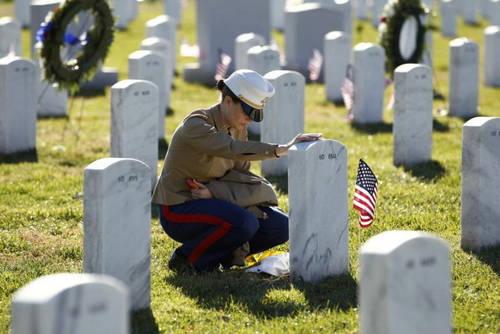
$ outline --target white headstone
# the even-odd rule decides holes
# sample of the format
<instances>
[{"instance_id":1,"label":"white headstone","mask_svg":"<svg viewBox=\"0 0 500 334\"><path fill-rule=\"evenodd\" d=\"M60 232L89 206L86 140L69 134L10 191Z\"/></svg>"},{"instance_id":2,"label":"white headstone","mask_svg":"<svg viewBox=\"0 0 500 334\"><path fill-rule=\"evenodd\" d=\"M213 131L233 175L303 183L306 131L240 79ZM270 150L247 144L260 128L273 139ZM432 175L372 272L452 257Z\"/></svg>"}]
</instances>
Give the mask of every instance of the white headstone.
<instances>
[{"instance_id":1,"label":"white headstone","mask_svg":"<svg viewBox=\"0 0 500 334\"><path fill-rule=\"evenodd\" d=\"M394 77L395 79L395 96L394 113L393 132L394 144L393 157L395 165L410 165L430 161L432 157L432 132L433 126L432 105L433 97L432 74L431 68L425 65L413 64L403 64L396 68Z\"/></svg>"},{"instance_id":2,"label":"white headstone","mask_svg":"<svg viewBox=\"0 0 500 334\"><path fill-rule=\"evenodd\" d=\"M37 66L37 82L39 82L36 91L37 115L43 117L56 117L67 116L68 92L65 90L58 90L55 85L42 81L42 73L41 64L36 51L36 34L42 22L44 21L47 14L59 5L60 1L58 0L32 0L30 7L30 12L31 22L30 26L31 32L31 52L32 58Z\"/></svg>"},{"instance_id":3,"label":"white headstone","mask_svg":"<svg viewBox=\"0 0 500 334\"><path fill-rule=\"evenodd\" d=\"M155 51L143 50L138 50L129 55L129 71L128 73L129 79L144 80L150 81L156 85L158 90L158 110L157 119L159 122L157 131L158 139L164 139L165 135L165 116L169 101L166 99L171 97L169 93L167 97L167 90L170 92L171 87L166 84L164 59L161 54Z\"/></svg>"},{"instance_id":4,"label":"white headstone","mask_svg":"<svg viewBox=\"0 0 500 334\"><path fill-rule=\"evenodd\" d=\"M248 69L255 71L264 76L266 73L280 69L280 52L274 49L269 46L254 46L248 50L247 54L248 60Z\"/></svg>"},{"instance_id":5,"label":"white headstone","mask_svg":"<svg viewBox=\"0 0 500 334\"><path fill-rule=\"evenodd\" d=\"M235 42L235 58L234 56L235 68L236 70L243 69L248 69L248 57L247 53L249 49L255 46L264 45L265 41L264 37L253 33L245 33L236 37Z\"/></svg>"},{"instance_id":6,"label":"white headstone","mask_svg":"<svg viewBox=\"0 0 500 334\"><path fill-rule=\"evenodd\" d=\"M500 0L491 0L488 7L489 12L488 17L490 26L491 25L493 25L500 26Z\"/></svg>"},{"instance_id":7,"label":"white headstone","mask_svg":"<svg viewBox=\"0 0 500 334\"><path fill-rule=\"evenodd\" d=\"M177 26L176 22L173 18L166 15L162 15L150 20L146 22L146 37L156 37L164 39L170 42L171 50L171 58L172 67L173 71L175 71L177 55Z\"/></svg>"},{"instance_id":8,"label":"white headstone","mask_svg":"<svg viewBox=\"0 0 500 334\"><path fill-rule=\"evenodd\" d=\"M457 0L440 0L439 6L440 10L441 26L441 34L445 37L455 37L457 30Z\"/></svg>"},{"instance_id":9,"label":"white headstone","mask_svg":"<svg viewBox=\"0 0 500 334\"><path fill-rule=\"evenodd\" d=\"M461 0L460 4L461 14L465 22L469 24L473 24L477 23L476 15L477 7L477 0Z\"/></svg>"},{"instance_id":10,"label":"white headstone","mask_svg":"<svg viewBox=\"0 0 500 334\"><path fill-rule=\"evenodd\" d=\"M479 13L483 18L487 19L489 15L489 4L491 0L479 0L478 5L478 9Z\"/></svg>"},{"instance_id":11,"label":"white headstone","mask_svg":"<svg viewBox=\"0 0 500 334\"><path fill-rule=\"evenodd\" d=\"M342 101L342 95L341 88L344 82L346 75L347 68L350 62L351 44L351 40L350 36L343 32L339 31L333 31L325 35L324 46L324 72L326 95L327 100L336 101Z\"/></svg>"},{"instance_id":12,"label":"white headstone","mask_svg":"<svg viewBox=\"0 0 500 334\"><path fill-rule=\"evenodd\" d=\"M112 6L113 16L115 16L115 24L117 28L122 30L127 29L130 22L134 16L134 6L133 2L135 2L138 0L112 0Z\"/></svg>"},{"instance_id":13,"label":"white headstone","mask_svg":"<svg viewBox=\"0 0 500 334\"><path fill-rule=\"evenodd\" d=\"M275 94L266 104L264 112L264 118L261 124L261 141L268 142L285 143L298 134L304 132L305 89L305 80L304 76L297 72L280 70L267 73L265 77L272 84L275 89ZM263 175L279 175L286 174L288 169L288 156L283 156L278 159L273 159L263 160L261 166Z\"/></svg>"},{"instance_id":14,"label":"white headstone","mask_svg":"<svg viewBox=\"0 0 500 334\"><path fill-rule=\"evenodd\" d=\"M171 17L179 24L181 20L182 16L182 4L183 0L164 0L164 4L165 14Z\"/></svg>"},{"instance_id":15,"label":"white headstone","mask_svg":"<svg viewBox=\"0 0 500 334\"><path fill-rule=\"evenodd\" d=\"M370 43L359 43L354 48L354 95L353 114L355 123L378 123L383 121L384 80L384 75L385 53L383 48L378 45Z\"/></svg>"},{"instance_id":16,"label":"white headstone","mask_svg":"<svg viewBox=\"0 0 500 334\"><path fill-rule=\"evenodd\" d=\"M91 333L96 334L129 334L129 297L127 288L119 281L109 276L99 275L64 273L43 276L27 284L14 294L12 302L12 334L29 334L33 333L42 334L64 333L81 334Z\"/></svg>"},{"instance_id":17,"label":"white headstone","mask_svg":"<svg viewBox=\"0 0 500 334\"><path fill-rule=\"evenodd\" d=\"M271 20L272 28L282 31L284 29L285 13L285 8L287 0L270 0L271 6Z\"/></svg>"},{"instance_id":18,"label":"white headstone","mask_svg":"<svg viewBox=\"0 0 500 334\"><path fill-rule=\"evenodd\" d=\"M104 158L96 161L87 166L84 171L84 246L83 267L84 273L100 273L112 276L122 281L130 289L130 306L133 311L150 307L150 261L151 227L151 169L142 162L134 159L110 158Z\"/></svg>"},{"instance_id":19,"label":"white headstone","mask_svg":"<svg viewBox=\"0 0 500 334\"><path fill-rule=\"evenodd\" d=\"M477 43L466 38L460 38L452 40L449 44L450 46L449 79L449 115L464 118L477 116L479 81L479 47Z\"/></svg>"},{"instance_id":20,"label":"white headstone","mask_svg":"<svg viewBox=\"0 0 500 334\"><path fill-rule=\"evenodd\" d=\"M359 315L360 323L360 334L410 334L433 333L438 334L451 333L451 268L449 247L442 239L427 233L412 231L387 231L370 238L362 247L360 251Z\"/></svg>"},{"instance_id":21,"label":"white headstone","mask_svg":"<svg viewBox=\"0 0 500 334\"><path fill-rule=\"evenodd\" d=\"M322 140L314 142L299 143L289 150L289 168L288 172L290 219L290 259L291 275L294 280L300 278L307 282L316 283L329 276L347 273L349 264L349 247L348 242L349 228L347 182L347 150L342 143L332 140Z\"/></svg>"},{"instance_id":22,"label":"white headstone","mask_svg":"<svg viewBox=\"0 0 500 334\"><path fill-rule=\"evenodd\" d=\"M486 28L484 32L484 81L485 85L495 87L500 87L500 63L498 60L500 56L500 26L491 26Z\"/></svg>"},{"instance_id":23,"label":"white headstone","mask_svg":"<svg viewBox=\"0 0 500 334\"><path fill-rule=\"evenodd\" d=\"M191 82L201 82L213 85L215 82L214 78L216 70L216 66L220 59L220 52L223 52L233 58L233 62L229 65L228 76L234 68L235 48L235 38L241 34L251 32L262 36L265 40L266 45L270 42L271 21L270 0L233 0L229 1L225 0L204 0L196 2L196 6L197 38L200 51L199 63L185 65L183 75L185 80Z\"/></svg>"},{"instance_id":24,"label":"white headstone","mask_svg":"<svg viewBox=\"0 0 500 334\"><path fill-rule=\"evenodd\" d=\"M16 20L12 18L8 17L2 17L0 20L0 58L4 57L8 55L22 56L21 43L21 24Z\"/></svg>"},{"instance_id":25,"label":"white headstone","mask_svg":"<svg viewBox=\"0 0 500 334\"><path fill-rule=\"evenodd\" d=\"M27 27L30 26L31 22L30 15L30 0L15 0L14 3L14 9L16 20L20 22L23 27Z\"/></svg>"},{"instance_id":26,"label":"white headstone","mask_svg":"<svg viewBox=\"0 0 500 334\"><path fill-rule=\"evenodd\" d=\"M421 3L427 7L428 9L432 9L433 8L433 4L434 0L421 0Z\"/></svg>"},{"instance_id":27,"label":"white headstone","mask_svg":"<svg viewBox=\"0 0 500 334\"><path fill-rule=\"evenodd\" d=\"M36 122L37 116L35 103L36 69L34 63L28 60L13 56L0 58L0 153L4 154L9 153L28 151L36 149Z\"/></svg>"},{"instance_id":28,"label":"white headstone","mask_svg":"<svg viewBox=\"0 0 500 334\"><path fill-rule=\"evenodd\" d=\"M164 124L164 113L159 123L158 108L158 88L152 82L141 80L123 80L112 86L111 91L111 157L130 158L137 159L148 165L151 171L151 181L153 187L156 183L158 158L158 127Z\"/></svg>"},{"instance_id":29,"label":"white headstone","mask_svg":"<svg viewBox=\"0 0 500 334\"><path fill-rule=\"evenodd\" d=\"M308 65L315 49L319 50L322 55L324 54L324 35L331 31L342 31L347 32L351 21L350 14L346 15L343 11L327 6L323 7L317 3L308 3L301 5L288 7L285 14L285 43L286 65L287 69L298 71L304 75L309 75Z\"/></svg>"},{"instance_id":30,"label":"white headstone","mask_svg":"<svg viewBox=\"0 0 500 334\"><path fill-rule=\"evenodd\" d=\"M463 128L462 145L462 162L461 231L461 244L463 248L477 250L483 247L496 246L500 245L500 209L499 205L500 191L500 174L497 169L500 164L500 117L476 117L465 123Z\"/></svg>"},{"instance_id":31,"label":"white headstone","mask_svg":"<svg viewBox=\"0 0 500 334\"><path fill-rule=\"evenodd\" d=\"M164 57L165 61L165 79L166 93L165 97L167 108L170 106L171 94L171 88L173 84L174 76L174 67L173 60L171 57L171 46L170 42L164 39L155 37L151 37L143 40L141 44L141 49L146 50L155 51L159 53Z\"/></svg>"},{"instance_id":32,"label":"white headstone","mask_svg":"<svg viewBox=\"0 0 500 334\"><path fill-rule=\"evenodd\" d=\"M372 0L371 14L372 20L372 24L374 27L378 27L381 18L383 13L384 6L387 4L388 0Z\"/></svg>"}]
</instances>

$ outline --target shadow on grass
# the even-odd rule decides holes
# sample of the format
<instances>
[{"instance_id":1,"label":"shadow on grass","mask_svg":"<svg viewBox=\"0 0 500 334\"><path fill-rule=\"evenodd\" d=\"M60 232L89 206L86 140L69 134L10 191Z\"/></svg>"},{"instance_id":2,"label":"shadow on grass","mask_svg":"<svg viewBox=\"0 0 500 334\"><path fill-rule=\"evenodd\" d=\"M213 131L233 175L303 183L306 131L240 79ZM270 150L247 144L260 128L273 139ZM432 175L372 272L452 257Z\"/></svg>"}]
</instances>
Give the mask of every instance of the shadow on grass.
<instances>
[{"instance_id":1,"label":"shadow on grass","mask_svg":"<svg viewBox=\"0 0 500 334\"><path fill-rule=\"evenodd\" d=\"M170 107L169 106L166 110L166 116L172 116L174 114L174 110Z\"/></svg>"},{"instance_id":2,"label":"shadow on grass","mask_svg":"<svg viewBox=\"0 0 500 334\"><path fill-rule=\"evenodd\" d=\"M86 88L81 88L77 93L76 91L75 96L78 97L93 97L104 96L105 94L105 89L94 89Z\"/></svg>"},{"instance_id":3,"label":"shadow on grass","mask_svg":"<svg viewBox=\"0 0 500 334\"><path fill-rule=\"evenodd\" d=\"M388 123L382 122L383 123L363 124L359 124L354 122L350 124L352 128L360 132L364 132L369 134L382 133L387 133L392 132L392 123Z\"/></svg>"},{"instance_id":4,"label":"shadow on grass","mask_svg":"<svg viewBox=\"0 0 500 334\"><path fill-rule=\"evenodd\" d=\"M38 162L38 159L37 150L35 149L27 151L9 154L0 154L0 163L15 164L23 162L30 162L34 163Z\"/></svg>"},{"instance_id":5,"label":"shadow on grass","mask_svg":"<svg viewBox=\"0 0 500 334\"><path fill-rule=\"evenodd\" d=\"M478 258L478 260L490 266L495 272L499 277L500 275L500 246L495 246L497 247L492 247L484 248L478 251L474 252L471 253Z\"/></svg>"},{"instance_id":6,"label":"shadow on grass","mask_svg":"<svg viewBox=\"0 0 500 334\"><path fill-rule=\"evenodd\" d=\"M433 119L433 130L439 132L448 132L450 128L449 128L448 124L445 124L441 122L436 119Z\"/></svg>"},{"instance_id":7,"label":"shadow on grass","mask_svg":"<svg viewBox=\"0 0 500 334\"><path fill-rule=\"evenodd\" d=\"M131 317L131 333L151 333L153 334L160 333L158 325L150 308L144 310L138 311L133 313Z\"/></svg>"},{"instance_id":8,"label":"shadow on grass","mask_svg":"<svg viewBox=\"0 0 500 334\"><path fill-rule=\"evenodd\" d=\"M418 178L424 181L433 181L440 178L445 175L446 171L440 162L434 160L430 161L409 166L404 166L404 170L409 173L413 176Z\"/></svg>"},{"instance_id":9,"label":"shadow on grass","mask_svg":"<svg viewBox=\"0 0 500 334\"><path fill-rule=\"evenodd\" d=\"M288 177L287 173L282 175L276 176L265 176L265 178L273 184L277 189L285 194L288 194Z\"/></svg>"},{"instance_id":10,"label":"shadow on grass","mask_svg":"<svg viewBox=\"0 0 500 334\"><path fill-rule=\"evenodd\" d=\"M158 144L158 149L159 159L163 160L165 157L167 153L168 149L168 142L163 138L164 139L159 139Z\"/></svg>"},{"instance_id":11,"label":"shadow on grass","mask_svg":"<svg viewBox=\"0 0 500 334\"><path fill-rule=\"evenodd\" d=\"M357 285L353 278L349 275L331 277L316 285L299 281L292 284L288 276L277 278L260 274L245 273L242 269L216 274L206 274L202 276L185 276L177 275L166 278L166 282L179 288L188 296L196 300L202 308L226 310L230 304L242 304L245 309L254 314L266 318L271 318L287 316L292 316L303 310L332 309L339 309L346 310L355 306ZM302 292L307 300L306 304L302 303L293 296L294 289ZM269 296L268 291L274 291ZM281 296L279 290L284 291ZM274 293L278 289L278 294ZM287 293L292 291L292 295Z\"/></svg>"}]
</instances>

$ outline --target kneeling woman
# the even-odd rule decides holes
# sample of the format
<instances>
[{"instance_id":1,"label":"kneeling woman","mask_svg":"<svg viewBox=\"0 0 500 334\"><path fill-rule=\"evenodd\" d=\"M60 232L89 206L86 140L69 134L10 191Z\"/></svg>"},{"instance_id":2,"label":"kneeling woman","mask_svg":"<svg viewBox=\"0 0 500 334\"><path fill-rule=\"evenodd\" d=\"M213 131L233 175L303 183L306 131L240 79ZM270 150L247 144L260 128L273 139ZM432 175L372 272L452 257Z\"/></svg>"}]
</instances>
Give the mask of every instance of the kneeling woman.
<instances>
[{"instance_id":1,"label":"kneeling woman","mask_svg":"<svg viewBox=\"0 0 500 334\"><path fill-rule=\"evenodd\" d=\"M226 79L218 82L217 87L221 94L221 101L208 109L195 111L185 118L176 130L169 146L160 178L154 190L152 202L160 205L160 219L162 227L169 236L182 244L173 254L169 262L169 269L180 272L213 271L221 265L226 268L232 265L244 265L244 256L260 252L288 241L288 217L276 207L278 203L276 194L268 181L250 172L250 161L277 158L288 153L288 149L295 143L320 139L321 134L299 134L287 144L283 145L247 141L247 124L252 121L261 122L265 103L274 93L274 89L270 83L255 71L239 70Z\"/></svg>"}]
</instances>

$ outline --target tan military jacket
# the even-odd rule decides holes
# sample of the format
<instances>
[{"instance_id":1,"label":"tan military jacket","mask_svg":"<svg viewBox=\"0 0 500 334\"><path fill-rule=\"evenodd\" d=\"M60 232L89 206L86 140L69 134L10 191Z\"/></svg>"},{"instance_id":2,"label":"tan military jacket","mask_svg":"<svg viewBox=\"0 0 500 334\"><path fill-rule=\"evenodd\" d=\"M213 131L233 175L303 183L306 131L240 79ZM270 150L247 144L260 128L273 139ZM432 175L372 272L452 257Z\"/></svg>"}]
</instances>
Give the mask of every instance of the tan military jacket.
<instances>
[{"instance_id":1,"label":"tan military jacket","mask_svg":"<svg viewBox=\"0 0 500 334\"><path fill-rule=\"evenodd\" d=\"M161 174L153 193L152 202L164 205L175 205L192 200L191 193L186 183L186 179L193 178L200 182L206 183L220 178L233 168L245 170L249 169L250 165L249 161L276 158L275 149L277 145L251 141L247 141L247 132L228 128L223 125L219 103L207 110L198 110L186 117L176 130L170 143Z\"/></svg>"}]
</instances>

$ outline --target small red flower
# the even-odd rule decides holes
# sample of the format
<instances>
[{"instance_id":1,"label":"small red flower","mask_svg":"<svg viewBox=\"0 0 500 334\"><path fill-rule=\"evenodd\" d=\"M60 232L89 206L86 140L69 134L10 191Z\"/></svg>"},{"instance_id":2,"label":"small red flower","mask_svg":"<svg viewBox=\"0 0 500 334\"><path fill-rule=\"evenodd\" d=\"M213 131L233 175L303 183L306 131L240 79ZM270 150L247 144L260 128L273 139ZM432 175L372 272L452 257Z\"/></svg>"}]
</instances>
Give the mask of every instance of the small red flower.
<instances>
[{"instance_id":1,"label":"small red flower","mask_svg":"<svg viewBox=\"0 0 500 334\"><path fill-rule=\"evenodd\" d=\"M382 17L381 17L380 21L381 23L385 23L387 20L388 19L384 16Z\"/></svg>"}]
</instances>

